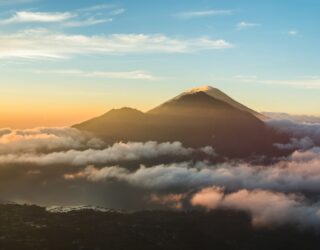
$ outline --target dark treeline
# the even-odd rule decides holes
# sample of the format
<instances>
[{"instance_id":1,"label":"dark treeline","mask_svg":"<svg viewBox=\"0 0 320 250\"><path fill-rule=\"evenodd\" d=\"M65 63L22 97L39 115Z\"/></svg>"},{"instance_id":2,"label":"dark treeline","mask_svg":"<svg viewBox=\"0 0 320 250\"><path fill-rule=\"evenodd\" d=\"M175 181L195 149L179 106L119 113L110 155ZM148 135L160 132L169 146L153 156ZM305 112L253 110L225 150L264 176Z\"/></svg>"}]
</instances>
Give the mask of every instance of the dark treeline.
<instances>
[{"instance_id":1,"label":"dark treeline","mask_svg":"<svg viewBox=\"0 0 320 250\"><path fill-rule=\"evenodd\" d=\"M44 207L11 204L13 205L0 205L0 249L98 249L123 249L127 250L142 249L199 249L203 250L210 249L257 249L261 250L268 249L300 249L317 249L320 244L320 236L314 231L307 231L294 227L289 226L273 228L256 228L252 226L249 216L242 212L230 211L214 211L210 212L200 211L186 211L182 212L172 211L144 211L132 213L114 212L116 211L102 212L91 210L72 211L67 213L48 213Z\"/></svg>"}]
</instances>

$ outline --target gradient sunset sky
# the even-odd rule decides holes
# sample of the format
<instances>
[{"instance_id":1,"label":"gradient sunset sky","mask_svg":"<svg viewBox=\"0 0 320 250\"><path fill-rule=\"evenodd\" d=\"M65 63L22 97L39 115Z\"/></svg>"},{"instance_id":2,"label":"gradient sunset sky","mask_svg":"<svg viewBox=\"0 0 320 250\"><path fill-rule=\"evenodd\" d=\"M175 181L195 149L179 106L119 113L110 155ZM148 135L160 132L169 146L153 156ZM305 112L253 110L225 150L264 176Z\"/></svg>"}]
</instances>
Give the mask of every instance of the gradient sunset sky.
<instances>
[{"instance_id":1,"label":"gradient sunset sky","mask_svg":"<svg viewBox=\"0 0 320 250\"><path fill-rule=\"evenodd\" d=\"M319 27L320 0L314 0L267 1L249 0L136 0L109 1L81 0L0 0L0 83L1 87L0 106L0 127L22 128L40 126L67 126L104 113L110 109L128 106L145 111L191 87L209 85L216 87L242 103L258 111L285 112L297 114L320 115L320 36Z\"/></svg>"}]
</instances>

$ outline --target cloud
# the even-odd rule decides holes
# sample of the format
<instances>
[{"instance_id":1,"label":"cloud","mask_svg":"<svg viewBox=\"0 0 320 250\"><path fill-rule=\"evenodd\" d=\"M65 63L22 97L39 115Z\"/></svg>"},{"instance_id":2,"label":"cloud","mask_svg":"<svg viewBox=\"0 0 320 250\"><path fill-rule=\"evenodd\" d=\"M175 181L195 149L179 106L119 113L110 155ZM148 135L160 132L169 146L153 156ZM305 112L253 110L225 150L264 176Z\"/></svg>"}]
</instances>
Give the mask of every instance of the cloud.
<instances>
[{"instance_id":1,"label":"cloud","mask_svg":"<svg viewBox=\"0 0 320 250\"><path fill-rule=\"evenodd\" d=\"M31 71L31 73L44 74L52 74L57 75L57 74L74 76L77 77L100 78L117 79L130 79L149 80L156 80L157 78L149 73L141 70L131 71L122 71L117 72L107 71L96 71L90 72L78 70L53 70L41 71L37 70L35 71Z\"/></svg>"},{"instance_id":2,"label":"cloud","mask_svg":"<svg viewBox=\"0 0 320 250\"><path fill-rule=\"evenodd\" d=\"M292 36L296 36L300 33L296 30L289 30L288 33L288 35Z\"/></svg>"},{"instance_id":3,"label":"cloud","mask_svg":"<svg viewBox=\"0 0 320 250\"><path fill-rule=\"evenodd\" d=\"M221 164L214 165L204 162L199 162L195 164L190 162L162 164L146 168L142 165L138 170L131 172L124 168L116 166L98 168L90 166L80 172L68 175L70 180L79 178L94 182L103 182L112 179L127 183L133 186L155 190L171 190L177 188L181 188L186 190L194 188L199 188L207 186L222 186L229 190L248 189L264 189L283 192L320 192L320 148L314 148L307 151L296 151L286 159L269 166L252 165L248 163L234 162L228 162Z\"/></svg>"},{"instance_id":4,"label":"cloud","mask_svg":"<svg viewBox=\"0 0 320 250\"><path fill-rule=\"evenodd\" d=\"M194 195L193 196L190 201L193 206L200 206L204 207L209 210L215 209L218 208L223 198L223 189L219 187L209 187L203 189Z\"/></svg>"},{"instance_id":5,"label":"cloud","mask_svg":"<svg viewBox=\"0 0 320 250\"><path fill-rule=\"evenodd\" d=\"M123 8L118 8L114 5L97 5L86 8L75 10L68 12L39 12L23 11L19 11L15 13L10 17L6 19L0 21L0 25L18 24L31 23L60 23L64 27L70 27L68 28L91 26L111 22L114 20L110 17L123 14L126 10ZM103 11L103 18L97 18L101 15L100 11Z\"/></svg>"},{"instance_id":6,"label":"cloud","mask_svg":"<svg viewBox=\"0 0 320 250\"><path fill-rule=\"evenodd\" d=\"M294 79L280 79L282 80L276 79L270 79L248 78L238 78L238 80L243 82L250 83L258 83L272 85L285 85L293 87L311 89L319 89L320 87L320 79L317 75L317 77L307 77L301 78L301 77Z\"/></svg>"},{"instance_id":7,"label":"cloud","mask_svg":"<svg viewBox=\"0 0 320 250\"><path fill-rule=\"evenodd\" d=\"M243 21L241 23L240 21L237 25L237 29L239 29L239 30L251 28L261 26L261 24L256 23L252 23Z\"/></svg>"},{"instance_id":8,"label":"cloud","mask_svg":"<svg viewBox=\"0 0 320 250\"><path fill-rule=\"evenodd\" d=\"M262 114L266 115L265 116L270 118L274 120L290 120L294 122L305 123L316 123L320 124L320 118L319 116L303 115L296 115L284 113L268 112L263 112Z\"/></svg>"},{"instance_id":9,"label":"cloud","mask_svg":"<svg viewBox=\"0 0 320 250\"><path fill-rule=\"evenodd\" d=\"M120 15L126 12L126 9L122 8L118 8L113 10L110 12L110 14L115 16Z\"/></svg>"},{"instance_id":10,"label":"cloud","mask_svg":"<svg viewBox=\"0 0 320 250\"><path fill-rule=\"evenodd\" d=\"M263 190L255 190L251 191L247 190L240 190L236 192L228 194L225 194L221 188L213 187L211 188L205 188L194 195L191 200L191 204L195 206L201 206L207 209L225 208L228 209L242 210L248 212L251 216L253 225L258 226L266 226L264 225L274 226L286 224L293 224L305 227L314 227L319 228L320 224L320 208L319 204L309 204L300 196L293 194L276 193Z\"/></svg>"},{"instance_id":11,"label":"cloud","mask_svg":"<svg viewBox=\"0 0 320 250\"><path fill-rule=\"evenodd\" d=\"M153 53L189 53L195 51L225 49L232 48L231 44L223 40L214 40L204 37L192 39L181 39L173 38L163 35L135 34L115 34L106 36L102 35L89 36L83 35L73 35L62 33L57 33L43 29L37 29L33 30L28 30L8 35L0 34L0 59L17 58L31 58L35 59L52 58L56 59L69 57L75 55L89 55L93 54L100 55L111 55L134 54L138 53L142 54Z\"/></svg>"},{"instance_id":12,"label":"cloud","mask_svg":"<svg viewBox=\"0 0 320 250\"><path fill-rule=\"evenodd\" d=\"M93 5L88 7L77 9L76 12L94 12L104 10L108 10L115 9L117 6L113 4L99 4L97 5Z\"/></svg>"},{"instance_id":13,"label":"cloud","mask_svg":"<svg viewBox=\"0 0 320 250\"><path fill-rule=\"evenodd\" d=\"M65 179L73 179L84 178L90 181L96 182L101 181L105 181L109 179L114 179L127 182L131 185L144 188L157 189L157 190L166 189L183 186L187 187L197 186L206 181L206 170L201 171L195 168L190 168L189 163L179 163L177 164L161 165L150 167L141 166L138 170L131 172L124 168L118 167L119 166L106 167L99 169L92 166L87 167L85 170L78 173L65 175Z\"/></svg>"},{"instance_id":14,"label":"cloud","mask_svg":"<svg viewBox=\"0 0 320 250\"><path fill-rule=\"evenodd\" d=\"M84 133L76 129L70 128L37 128L33 129L18 130L6 129L0 129L0 157L2 157L14 154L15 155L26 153L35 153L57 151L62 150L94 148L99 148L104 146L104 142L98 139L91 136L90 134Z\"/></svg>"},{"instance_id":15,"label":"cloud","mask_svg":"<svg viewBox=\"0 0 320 250\"><path fill-rule=\"evenodd\" d=\"M149 198L149 202L152 203L163 205L163 206L172 208L177 210L181 210L183 207L183 203L182 205L183 200L187 197L187 194L171 194L161 195L154 193L152 194L151 194Z\"/></svg>"},{"instance_id":16,"label":"cloud","mask_svg":"<svg viewBox=\"0 0 320 250\"><path fill-rule=\"evenodd\" d=\"M266 84L279 85L286 85L294 87L301 87L309 89L320 89L320 79L300 79L298 80L260 80L259 82Z\"/></svg>"},{"instance_id":17,"label":"cloud","mask_svg":"<svg viewBox=\"0 0 320 250\"><path fill-rule=\"evenodd\" d=\"M268 165L249 162L251 160L227 160L218 163L214 149L209 146L197 149L185 148L180 142L143 142L116 143L109 146L89 135L74 129L58 128L41 128L30 130L22 130L0 129L0 194L4 199L45 204L101 204L110 207L137 209L156 208L190 209L190 205L207 209L225 209L240 210L251 214L253 225L266 226L289 224L319 227L319 222L320 160L320 146L318 146L318 124L308 124L283 121L271 121L272 125L268 125L278 131L286 130L299 146L290 156L268 159ZM304 143L304 138L309 138L313 144L311 149L307 139ZM53 194L53 198L46 195Z\"/></svg>"},{"instance_id":18,"label":"cloud","mask_svg":"<svg viewBox=\"0 0 320 250\"><path fill-rule=\"evenodd\" d=\"M112 18L102 19L97 19L92 17L87 19L82 20L74 21L65 22L63 25L67 27L82 27L91 26L99 24L112 22L113 20Z\"/></svg>"},{"instance_id":19,"label":"cloud","mask_svg":"<svg viewBox=\"0 0 320 250\"><path fill-rule=\"evenodd\" d=\"M282 133L285 133L292 137L291 145L293 149L306 149L311 148L314 146L320 146L320 123L301 123L290 120L270 120L266 122L267 126L276 130Z\"/></svg>"},{"instance_id":20,"label":"cloud","mask_svg":"<svg viewBox=\"0 0 320 250\"><path fill-rule=\"evenodd\" d=\"M194 151L189 148L184 148L180 142L175 142L159 143L150 141L143 143L140 142L116 143L104 149L89 149L80 151L78 150L71 150L60 152L56 152L45 154L16 154L12 153L10 154L0 155L0 163L5 164L25 163L39 165L62 164L77 165L100 164L105 164L110 162L133 161L144 159L153 159L164 156L188 156ZM13 150L20 147L19 142L14 144ZM30 139L27 143L31 144ZM5 146L2 151L6 150ZM39 146L36 143L36 148ZM121 168L119 172L122 172ZM51 144L49 143L47 147Z\"/></svg>"},{"instance_id":21,"label":"cloud","mask_svg":"<svg viewBox=\"0 0 320 250\"><path fill-rule=\"evenodd\" d=\"M19 11L21 12L16 12L11 18L0 21L0 24L4 25L5 24L26 23L36 23L34 22L46 23L61 22L69 19L73 17L72 13L66 12L37 12Z\"/></svg>"},{"instance_id":22,"label":"cloud","mask_svg":"<svg viewBox=\"0 0 320 250\"><path fill-rule=\"evenodd\" d=\"M183 19L199 18L202 17L214 16L229 15L233 14L233 10L205 10L201 11L189 11L177 13L175 16L178 18Z\"/></svg>"}]
</instances>

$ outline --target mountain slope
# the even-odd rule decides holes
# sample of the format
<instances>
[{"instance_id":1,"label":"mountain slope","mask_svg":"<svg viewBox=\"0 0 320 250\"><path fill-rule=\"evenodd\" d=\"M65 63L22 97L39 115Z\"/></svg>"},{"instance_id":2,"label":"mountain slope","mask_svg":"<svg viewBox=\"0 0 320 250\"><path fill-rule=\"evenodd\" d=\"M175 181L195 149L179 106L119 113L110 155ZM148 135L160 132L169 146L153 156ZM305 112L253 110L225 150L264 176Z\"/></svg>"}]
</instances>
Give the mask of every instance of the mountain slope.
<instances>
[{"instance_id":1,"label":"mountain slope","mask_svg":"<svg viewBox=\"0 0 320 250\"><path fill-rule=\"evenodd\" d=\"M203 86L201 87L193 88L186 91L174 98L170 100L169 101L169 102L173 100L178 99L185 95L202 92L216 99L224 102L227 103L237 109L248 112L260 119L264 121L267 117L262 114L255 111L251 109L236 101L218 89L210 86ZM160 106L153 109L149 111L149 113L153 113L157 112L157 109L163 105L165 104L160 105Z\"/></svg>"},{"instance_id":2,"label":"mountain slope","mask_svg":"<svg viewBox=\"0 0 320 250\"><path fill-rule=\"evenodd\" d=\"M102 116L74 126L79 129L92 132L109 143L121 141L147 141L152 140L160 142L173 141L181 141L185 146L194 147L199 147L209 145L213 146L220 155L231 157L239 157L248 156L254 154L269 154L273 149L272 144L276 138L273 132L268 130L263 122L251 113L238 108L233 105L209 95L206 91L194 91L186 93L186 92L171 100L146 113L141 112L133 109L127 108L116 110L112 110Z\"/></svg>"}]
</instances>

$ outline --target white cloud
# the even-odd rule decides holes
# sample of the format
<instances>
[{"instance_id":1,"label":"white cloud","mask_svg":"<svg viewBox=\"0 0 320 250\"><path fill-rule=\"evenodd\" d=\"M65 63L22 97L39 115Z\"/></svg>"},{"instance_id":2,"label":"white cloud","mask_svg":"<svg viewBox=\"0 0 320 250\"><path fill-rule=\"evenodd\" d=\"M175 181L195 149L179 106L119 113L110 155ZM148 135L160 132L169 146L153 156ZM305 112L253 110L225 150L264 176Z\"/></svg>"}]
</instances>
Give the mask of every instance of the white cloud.
<instances>
[{"instance_id":1,"label":"white cloud","mask_svg":"<svg viewBox=\"0 0 320 250\"><path fill-rule=\"evenodd\" d=\"M278 193L262 190L255 190L251 191L247 190L240 190L236 192L228 194L225 194L221 188L212 187L210 188L205 188L194 195L191 200L191 204L195 206L201 206L207 209L215 209L220 208L240 210L248 212L251 216L253 225L258 226L274 226L286 224L292 224L304 227L312 227L319 228L320 224L320 208L319 204L309 204L299 195Z\"/></svg>"},{"instance_id":2,"label":"white cloud","mask_svg":"<svg viewBox=\"0 0 320 250\"><path fill-rule=\"evenodd\" d=\"M258 83L272 85L285 85L293 87L311 89L320 89L320 77L309 77L301 78L303 77L298 77L295 79L280 79L282 80L276 79L263 79L256 77L238 77L237 79L242 82L253 83Z\"/></svg>"},{"instance_id":3,"label":"white cloud","mask_svg":"<svg viewBox=\"0 0 320 250\"><path fill-rule=\"evenodd\" d=\"M116 15L114 16L119 15L120 15L126 12L126 9L122 8L118 8L113 10L109 13L112 15Z\"/></svg>"},{"instance_id":4,"label":"white cloud","mask_svg":"<svg viewBox=\"0 0 320 250\"><path fill-rule=\"evenodd\" d=\"M98 139L91 136L90 134L84 133L76 129L70 128L36 128L34 129L17 130L7 129L0 129L0 155L7 155L29 153L38 153L43 151L48 152L56 150L85 149L90 147L93 148L99 148L104 146L104 142Z\"/></svg>"},{"instance_id":5,"label":"white cloud","mask_svg":"<svg viewBox=\"0 0 320 250\"><path fill-rule=\"evenodd\" d=\"M11 18L0 21L0 24L7 24L24 23L28 23L37 22L44 23L61 22L69 19L73 17L72 13L66 12L37 12L19 11L21 12L16 12Z\"/></svg>"},{"instance_id":6,"label":"white cloud","mask_svg":"<svg viewBox=\"0 0 320 250\"><path fill-rule=\"evenodd\" d=\"M266 84L279 85L286 85L296 87L301 87L311 89L320 89L320 79L308 79L302 80L304 79L301 79L297 80L260 80L259 82Z\"/></svg>"},{"instance_id":7,"label":"white cloud","mask_svg":"<svg viewBox=\"0 0 320 250\"><path fill-rule=\"evenodd\" d=\"M12 151L16 150L15 153L0 155L0 163L26 163L45 166L45 165L56 164L64 164L84 166L90 164L104 164L112 162L131 161L146 159L154 159L163 156L187 156L193 153L193 150L189 148L184 148L180 142L173 142L159 143L151 141L143 143L139 142L117 143L113 144L113 145L103 149L96 149L92 148L84 150L70 150L45 154L25 153L19 153L17 149L23 143L18 142L12 145L8 144L3 146L11 146ZM91 141L87 142L95 145L96 141ZM52 146L49 140L47 140L48 146ZM6 152L7 148L3 148L3 152ZM47 146L43 142L43 147ZM29 141L30 145L32 142L30 139ZM124 171L119 168L120 172ZM38 140L36 145L39 145ZM53 145L55 145L53 140Z\"/></svg>"},{"instance_id":8,"label":"white cloud","mask_svg":"<svg viewBox=\"0 0 320 250\"><path fill-rule=\"evenodd\" d=\"M283 145L276 145L281 148L294 149L307 149L311 148L315 146L320 146L320 123L311 123L297 122L290 120L270 120L266 122L267 126L276 130L282 133L285 133L292 137L291 143Z\"/></svg>"},{"instance_id":9,"label":"white cloud","mask_svg":"<svg viewBox=\"0 0 320 250\"><path fill-rule=\"evenodd\" d=\"M320 148L314 148L306 151L295 151L291 156L272 165L266 166L252 165L247 163L229 162L223 164L211 165L205 162L199 162L195 164L187 162L180 163L162 164L147 168L142 165L138 170L131 172L124 168L116 166L97 168L91 166L79 172L67 175L68 179L83 178L93 182L100 181L106 181L110 179L126 182L134 186L155 190L171 190L175 188L191 189L209 186L220 186L232 190L247 189L251 190L256 189L263 189L284 192L319 192L320 188ZM13 158L18 161L18 157ZM4 157L1 161L6 159Z\"/></svg>"},{"instance_id":10,"label":"white cloud","mask_svg":"<svg viewBox=\"0 0 320 250\"><path fill-rule=\"evenodd\" d=\"M82 27L95 25L105 23L111 22L114 20L111 18L103 19L90 18L83 20L73 21L65 22L63 25L67 27Z\"/></svg>"},{"instance_id":11,"label":"white cloud","mask_svg":"<svg viewBox=\"0 0 320 250\"><path fill-rule=\"evenodd\" d=\"M185 19L195 18L212 16L229 15L230 15L234 12L231 10L205 10L201 11L189 11L177 13L175 16L178 18Z\"/></svg>"},{"instance_id":12,"label":"white cloud","mask_svg":"<svg viewBox=\"0 0 320 250\"><path fill-rule=\"evenodd\" d=\"M114 5L109 5L98 5L76 10L69 12L39 12L23 11L19 11L15 13L10 17L8 19L0 20L1 25L15 24L30 23L49 23L60 22L63 26L68 27L79 27L90 26L105 23L113 21L112 20L111 16L116 16L122 14L126 11L124 8L118 8ZM102 14L97 12L103 10L104 10L104 16L105 17L101 18L96 17ZM108 10L107 13L105 10Z\"/></svg>"},{"instance_id":13,"label":"white cloud","mask_svg":"<svg viewBox=\"0 0 320 250\"><path fill-rule=\"evenodd\" d=\"M242 30L240 29L244 29L251 28L261 26L260 24L256 23L252 23L244 21L240 22L237 24L237 29Z\"/></svg>"},{"instance_id":14,"label":"white cloud","mask_svg":"<svg viewBox=\"0 0 320 250\"><path fill-rule=\"evenodd\" d=\"M32 73L43 74L55 74L68 75L78 77L100 78L119 79L130 79L151 80L156 80L157 78L147 72L141 70L131 71L113 71L95 71L91 72L78 70L74 70L70 69L72 70L56 70L38 71L40 70L35 71L31 71Z\"/></svg>"},{"instance_id":15,"label":"white cloud","mask_svg":"<svg viewBox=\"0 0 320 250\"><path fill-rule=\"evenodd\" d=\"M97 4L99 5L94 5L92 6L79 9L75 10L78 12L94 12L104 10L108 10L116 8L116 5L112 4Z\"/></svg>"},{"instance_id":16,"label":"white cloud","mask_svg":"<svg viewBox=\"0 0 320 250\"><path fill-rule=\"evenodd\" d=\"M79 54L85 54L89 55L94 54L102 55L111 54L156 53L188 53L203 50L212 50L233 48L232 44L224 40L215 40L203 37L192 39L181 39L169 37L164 35L134 34L120 34L87 36L85 35L74 35L62 33L57 33L43 29L37 29L33 30L25 30L14 34L0 35L0 59L3 58L64 58Z\"/></svg>"},{"instance_id":17,"label":"white cloud","mask_svg":"<svg viewBox=\"0 0 320 250\"><path fill-rule=\"evenodd\" d=\"M279 120L288 120L303 123L319 123L320 125L320 116L302 115L296 115L284 113L268 112L263 112L264 115L272 119Z\"/></svg>"},{"instance_id":18,"label":"white cloud","mask_svg":"<svg viewBox=\"0 0 320 250\"><path fill-rule=\"evenodd\" d=\"M292 36L296 36L300 33L296 30L289 30L288 33L288 35Z\"/></svg>"}]
</instances>

